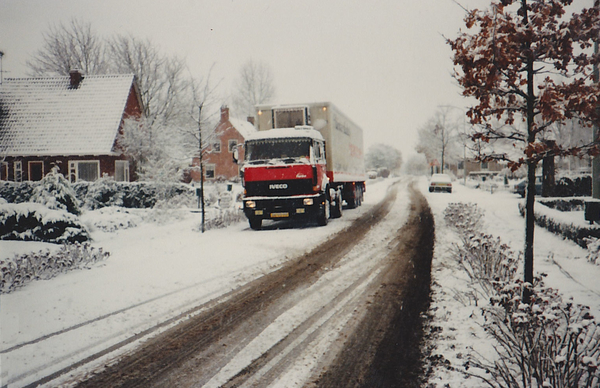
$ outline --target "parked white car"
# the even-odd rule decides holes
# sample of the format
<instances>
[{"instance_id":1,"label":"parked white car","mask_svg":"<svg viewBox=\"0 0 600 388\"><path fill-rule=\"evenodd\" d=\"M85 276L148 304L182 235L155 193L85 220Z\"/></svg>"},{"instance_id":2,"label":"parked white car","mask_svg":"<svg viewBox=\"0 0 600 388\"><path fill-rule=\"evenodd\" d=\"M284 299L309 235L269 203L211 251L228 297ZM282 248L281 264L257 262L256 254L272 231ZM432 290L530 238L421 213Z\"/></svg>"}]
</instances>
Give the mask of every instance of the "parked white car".
<instances>
[{"instance_id":1,"label":"parked white car","mask_svg":"<svg viewBox=\"0 0 600 388\"><path fill-rule=\"evenodd\" d=\"M429 192L443 191L450 193L452 192L452 181L449 175L445 174L433 174L431 177L429 187Z\"/></svg>"}]
</instances>

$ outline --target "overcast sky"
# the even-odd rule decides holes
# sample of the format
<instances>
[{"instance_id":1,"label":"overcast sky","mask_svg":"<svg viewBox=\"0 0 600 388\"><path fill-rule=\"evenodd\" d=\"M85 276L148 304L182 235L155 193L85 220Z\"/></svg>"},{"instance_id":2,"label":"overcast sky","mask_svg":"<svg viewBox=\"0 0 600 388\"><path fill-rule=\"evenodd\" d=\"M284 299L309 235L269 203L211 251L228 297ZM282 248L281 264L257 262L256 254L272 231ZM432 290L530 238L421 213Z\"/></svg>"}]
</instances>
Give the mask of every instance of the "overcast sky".
<instances>
[{"instance_id":1,"label":"overcast sky","mask_svg":"<svg viewBox=\"0 0 600 388\"><path fill-rule=\"evenodd\" d=\"M50 26L69 22L73 17L91 24L101 36L109 36L116 32L149 39L166 52L186 58L191 74L198 78L205 78L212 66L212 82L220 82L224 103L242 64L250 59L267 63L273 71L278 103L295 103L329 101L333 103L364 129L365 147L378 143L386 143L401 150L406 160L414 151L417 130L432 116L439 105L466 106L452 77L451 52L443 37L454 38L463 23L464 10L451 0L143 0L0 0L0 51L4 52L3 63L4 79L28 76L27 60L43 45L43 33L48 31ZM480 0L461 0L464 5L475 4L482 6L490 3Z\"/></svg>"}]
</instances>

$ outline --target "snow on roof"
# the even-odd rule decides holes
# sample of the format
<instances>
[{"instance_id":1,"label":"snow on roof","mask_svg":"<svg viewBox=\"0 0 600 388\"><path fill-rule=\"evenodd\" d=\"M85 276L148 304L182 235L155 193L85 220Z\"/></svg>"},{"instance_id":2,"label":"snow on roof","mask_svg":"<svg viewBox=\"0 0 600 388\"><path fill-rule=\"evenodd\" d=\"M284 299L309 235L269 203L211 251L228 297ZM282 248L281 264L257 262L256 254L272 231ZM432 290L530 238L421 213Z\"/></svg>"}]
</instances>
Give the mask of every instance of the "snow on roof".
<instances>
[{"instance_id":1,"label":"snow on roof","mask_svg":"<svg viewBox=\"0 0 600 388\"><path fill-rule=\"evenodd\" d=\"M134 75L85 75L77 88L70 88L70 77L32 78L6 79L0 86L0 154L8 156L49 155L90 155L111 154L124 112L128 96L134 79Z\"/></svg>"},{"instance_id":2,"label":"snow on roof","mask_svg":"<svg viewBox=\"0 0 600 388\"><path fill-rule=\"evenodd\" d=\"M257 130L254 125L249 122L246 120L242 120L233 118L229 118L229 121L232 125L240 134L245 139L246 139L257 132Z\"/></svg>"},{"instance_id":3,"label":"snow on roof","mask_svg":"<svg viewBox=\"0 0 600 388\"><path fill-rule=\"evenodd\" d=\"M311 127L305 126L294 128L279 128L262 131L258 131L254 134L245 140L273 139L278 138L308 138L320 140L323 140L321 133Z\"/></svg>"}]
</instances>

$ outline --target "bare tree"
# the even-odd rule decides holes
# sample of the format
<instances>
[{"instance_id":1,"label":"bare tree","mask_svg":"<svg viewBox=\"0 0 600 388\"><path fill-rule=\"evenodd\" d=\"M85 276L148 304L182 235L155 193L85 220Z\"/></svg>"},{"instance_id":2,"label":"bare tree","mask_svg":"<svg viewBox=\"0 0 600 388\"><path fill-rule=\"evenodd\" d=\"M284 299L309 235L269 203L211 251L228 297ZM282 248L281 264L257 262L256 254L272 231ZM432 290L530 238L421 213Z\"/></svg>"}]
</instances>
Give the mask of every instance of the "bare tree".
<instances>
[{"instance_id":1,"label":"bare tree","mask_svg":"<svg viewBox=\"0 0 600 388\"><path fill-rule=\"evenodd\" d=\"M266 63L249 60L241 67L239 75L235 82L232 100L232 108L238 116L252 116L255 112L255 105L267 102L275 96L275 90L272 72L270 67Z\"/></svg>"},{"instance_id":2,"label":"bare tree","mask_svg":"<svg viewBox=\"0 0 600 388\"><path fill-rule=\"evenodd\" d=\"M418 132L419 139L416 148L416 152L424 154L430 165L436 161L440 163L441 168L441 172L444 172L445 165L455 157L457 145L460 140L457 135L458 125L456 121L450 114L450 108L440 106L433 116Z\"/></svg>"},{"instance_id":3,"label":"bare tree","mask_svg":"<svg viewBox=\"0 0 600 388\"><path fill-rule=\"evenodd\" d=\"M44 44L27 63L35 76L51 74L60 75L68 75L70 70L79 69L88 74L98 74L106 72L107 66L103 41L92 28L90 23L84 22L73 18L69 24L61 24L50 27L49 31L44 36Z\"/></svg>"},{"instance_id":4,"label":"bare tree","mask_svg":"<svg viewBox=\"0 0 600 388\"><path fill-rule=\"evenodd\" d=\"M371 146L368 150L365 157L365 164L367 168L379 171L381 169L386 169L390 172L394 172L400 169L402 165L402 155L399 150L389 145L379 143Z\"/></svg>"},{"instance_id":5,"label":"bare tree","mask_svg":"<svg viewBox=\"0 0 600 388\"><path fill-rule=\"evenodd\" d=\"M191 78L186 75L187 68L184 60L177 57L172 57L162 54L150 40L141 40L131 36L118 35L108 41L108 52L110 59L110 71L117 73L131 73L136 75L138 85L144 107L144 115L151 121L158 119L167 122L178 117L185 116L187 109L185 101L192 97Z\"/></svg>"}]
</instances>

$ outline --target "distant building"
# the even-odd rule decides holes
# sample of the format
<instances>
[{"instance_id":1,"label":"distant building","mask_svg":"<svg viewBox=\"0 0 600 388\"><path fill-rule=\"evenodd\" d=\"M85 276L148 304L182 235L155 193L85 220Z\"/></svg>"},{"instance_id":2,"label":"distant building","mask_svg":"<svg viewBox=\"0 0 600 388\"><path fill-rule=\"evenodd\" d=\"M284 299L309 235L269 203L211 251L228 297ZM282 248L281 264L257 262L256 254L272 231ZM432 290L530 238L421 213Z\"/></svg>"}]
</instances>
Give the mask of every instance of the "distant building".
<instances>
[{"instance_id":1,"label":"distant building","mask_svg":"<svg viewBox=\"0 0 600 388\"><path fill-rule=\"evenodd\" d=\"M0 179L14 181L38 181L55 166L72 182L81 181L94 181L103 176L109 176L118 181L135 180L135 168L119 147L118 136L122 130L125 119L142 117L142 105L134 75L85 75L75 70L66 77L5 79L0 88Z\"/></svg>"},{"instance_id":2,"label":"distant building","mask_svg":"<svg viewBox=\"0 0 600 388\"><path fill-rule=\"evenodd\" d=\"M465 161L461 160L455 163L449 164L446 168L450 170L456 176L460 178L464 177L465 175L473 177L486 176L492 176L497 175L506 168L506 163L496 161L482 162L472 159L467 159L465 166Z\"/></svg>"},{"instance_id":3,"label":"distant building","mask_svg":"<svg viewBox=\"0 0 600 388\"><path fill-rule=\"evenodd\" d=\"M233 160L233 150L242 145L247 137L257 131L250 119L246 121L229 117L229 108L223 105L220 110L220 119L208 141L208 146L203 155L204 173L205 179L209 181L214 180L231 180L239 177L239 166ZM194 157L192 163L193 168L190 174L193 182L200 182L200 173L197 168L199 165L199 157ZM243 147L239 147L239 160L243 159Z\"/></svg>"}]
</instances>

